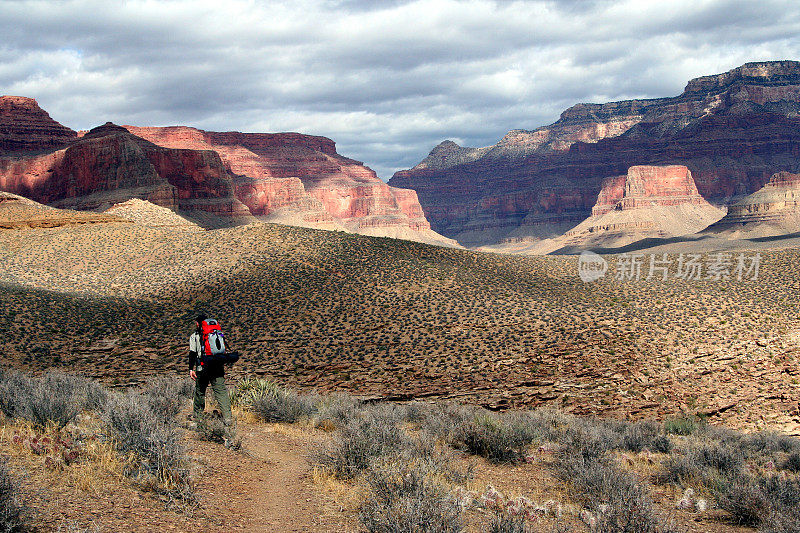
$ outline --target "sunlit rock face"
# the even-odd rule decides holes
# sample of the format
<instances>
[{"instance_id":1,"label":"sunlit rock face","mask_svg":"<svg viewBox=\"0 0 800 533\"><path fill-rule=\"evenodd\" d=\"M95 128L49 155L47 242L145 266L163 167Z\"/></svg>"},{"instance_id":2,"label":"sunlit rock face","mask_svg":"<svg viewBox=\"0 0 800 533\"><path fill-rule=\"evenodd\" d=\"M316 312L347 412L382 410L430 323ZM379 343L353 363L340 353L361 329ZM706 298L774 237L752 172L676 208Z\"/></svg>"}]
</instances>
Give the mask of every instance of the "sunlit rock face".
<instances>
[{"instance_id":1,"label":"sunlit rock face","mask_svg":"<svg viewBox=\"0 0 800 533\"><path fill-rule=\"evenodd\" d=\"M707 229L705 233L737 238L770 237L800 232L800 174L781 172L773 175L761 189L729 206L726 216Z\"/></svg>"},{"instance_id":2,"label":"sunlit rock face","mask_svg":"<svg viewBox=\"0 0 800 533\"><path fill-rule=\"evenodd\" d=\"M328 138L294 133L261 133L213 132L184 127L141 127L125 126L133 133L164 147L213 150L218 153L231 173L237 198L248 207L252 214L265 219L323 227L329 225L356 232L380 236L390 236L451 245L455 243L432 232L419 202L415 191L391 187L377 177L373 171L361 163L337 154L335 142Z\"/></svg>"}]
</instances>

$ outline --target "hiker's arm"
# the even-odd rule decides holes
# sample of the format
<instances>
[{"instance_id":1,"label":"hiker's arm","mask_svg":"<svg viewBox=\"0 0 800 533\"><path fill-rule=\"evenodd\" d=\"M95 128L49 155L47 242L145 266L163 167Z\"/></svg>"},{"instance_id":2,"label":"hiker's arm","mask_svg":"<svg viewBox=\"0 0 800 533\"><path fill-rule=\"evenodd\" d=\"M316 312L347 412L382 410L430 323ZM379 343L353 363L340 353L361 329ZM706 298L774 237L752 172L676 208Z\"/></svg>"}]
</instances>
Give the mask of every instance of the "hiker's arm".
<instances>
[{"instance_id":1,"label":"hiker's arm","mask_svg":"<svg viewBox=\"0 0 800 533\"><path fill-rule=\"evenodd\" d=\"M197 362L197 358L198 354L195 350L197 347L194 341L194 336L190 336L189 341L189 355L188 359L190 372L193 371L195 367Z\"/></svg>"}]
</instances>

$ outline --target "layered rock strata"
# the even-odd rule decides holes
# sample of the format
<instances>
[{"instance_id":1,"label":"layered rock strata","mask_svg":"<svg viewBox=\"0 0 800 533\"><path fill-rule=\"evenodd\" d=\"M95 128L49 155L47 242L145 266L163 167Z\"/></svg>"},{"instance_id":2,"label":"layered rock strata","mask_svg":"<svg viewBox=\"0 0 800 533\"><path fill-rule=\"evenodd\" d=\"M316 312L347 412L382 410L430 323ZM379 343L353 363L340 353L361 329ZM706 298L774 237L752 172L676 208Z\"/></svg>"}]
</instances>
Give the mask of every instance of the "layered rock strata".
<instances>
[{"instance_id":1,"label":"layered rock strata","mask_svg":"<svg viewBox=\"0 0 800 533\"><path fill-rule=\"evenodd\" d=\"M15 153L25 153L46 151L65 146L76 139L77 133L52 119L47 112L40 108L36 100L28 97L0 95L0 155Z\"/></svg>"},{"instance_id":2,"label":"layered rock strata","mask_svg":"<svg viewBox=\"0 0 800 533\"><path fill-rule=\"evenodd\" d=\"M317 226L326 224L360 233L408 238L451 245L456 244L432 232L414 191L387 186L374 172L360 162L338 155L333 141L328 138L291 133L259 133L213 132L184 127L141 127L125 126L133 133L165 147L213 150L218 153L232 174L236 196L255 215L265 220L283 221L288 219L295 224Z\"/></svg>"},{"instance_id":3,"label":"layered rock strata","mask_svg":"<svg viewBox=\"0 0 800 533\"><path fill-rule=\"evenodd\" d=\"M767 184L756 192L731 205L725 217L707 229L704 233L721 235L736 238L770 237L800 232L800 174L781 172L773 175Z\"/></svg>"}]
</instances>

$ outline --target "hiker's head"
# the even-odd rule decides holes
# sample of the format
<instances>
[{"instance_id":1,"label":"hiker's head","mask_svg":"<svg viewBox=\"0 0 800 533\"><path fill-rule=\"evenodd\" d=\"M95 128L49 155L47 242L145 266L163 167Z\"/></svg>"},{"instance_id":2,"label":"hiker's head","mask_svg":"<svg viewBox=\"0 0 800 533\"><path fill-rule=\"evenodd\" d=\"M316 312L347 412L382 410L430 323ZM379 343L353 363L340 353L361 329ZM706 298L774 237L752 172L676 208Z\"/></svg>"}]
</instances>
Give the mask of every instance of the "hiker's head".
<instances>
[{"instance_id":1,"label":"hiker's head","mask_svg":"<svg viewBox=\"0 0 800 533\"><path fill-rule=\"evenodd\" d=\"M203 314L199 314L196 319L196 325L198 329L200 328L203 321L207 319L207 316Z\"/></svg>"}]
</instances>

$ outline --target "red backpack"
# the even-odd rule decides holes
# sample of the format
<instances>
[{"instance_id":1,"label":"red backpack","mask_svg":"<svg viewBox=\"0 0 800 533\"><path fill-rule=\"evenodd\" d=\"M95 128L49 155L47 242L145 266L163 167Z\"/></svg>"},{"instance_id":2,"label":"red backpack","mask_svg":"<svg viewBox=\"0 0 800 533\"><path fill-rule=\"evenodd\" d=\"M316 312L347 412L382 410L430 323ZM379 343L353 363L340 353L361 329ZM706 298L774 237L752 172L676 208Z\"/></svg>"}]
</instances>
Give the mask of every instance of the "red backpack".
<instances>
[{"instance_id":1,"label":"red backpack","mask_svg":"<svg viewBox=\"0 0 800 533\"><path fill-rule=\"evenodd\" d=\"M207 319L201 322L201 336L202 350L201 365L210 362L217 362L232 363L238 360L239 356L237 352L232 352L228 351L223 332L217 320L213 319Z\"/></svg>"}]
</instances>

